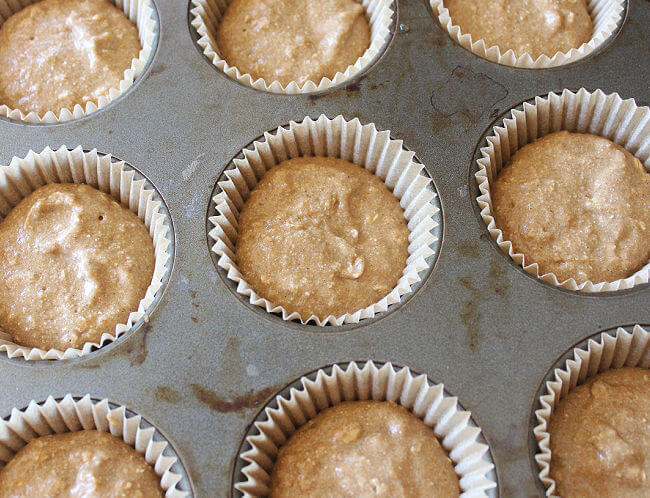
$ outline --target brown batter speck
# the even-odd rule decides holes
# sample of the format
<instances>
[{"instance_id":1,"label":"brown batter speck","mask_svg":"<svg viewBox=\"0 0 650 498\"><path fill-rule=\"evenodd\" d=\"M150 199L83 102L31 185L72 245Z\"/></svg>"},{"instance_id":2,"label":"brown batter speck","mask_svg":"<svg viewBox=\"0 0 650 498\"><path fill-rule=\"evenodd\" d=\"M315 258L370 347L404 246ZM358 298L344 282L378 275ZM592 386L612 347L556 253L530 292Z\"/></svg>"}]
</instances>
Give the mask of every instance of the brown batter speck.
<instances>
[{"instance_id":1,"label":"brown batter speck","mask_svg":"<svg viewBox=\"0 0 650 498\"><path fill-rule=\"evenodd\" d=\"M351 0L234 0L229 6L218 26L217 43L221 56L231 65L236 67L243 73L250 73L254 79L262 78L269 84L276 80L285 85L293 81L303 84L309 80L318 83L324 77L333 78L337 72L343 72L360 58L370 45L370 29L361 4Z\"/></svg>"},{"instance_id":2,"label":"brown batter speck","mask_svg":"<svg viewBox=\"0 0 650 498\"><path fill-rule=\"evenodd\" d=\"M323 319L330 315L337 316L358 311L380 300L392 291L406 266L409 232L399 201L388 189L382 180L365 169L342 159L316 157L302 157L283 162L269 170L250 195L240 216L236 252L238 266L246 281L260 295L290 312L298 311L305 320L312 315Z\"/></svg>"},{"instance_id":3,"label":"brown batter speck","mask_svg":"<svg viewBox=\"0 0 650 498\"><path fill-rule=\"evenodd\" d=\"M492 188L493 211L497 227L503 231L504 238L512 242L515 251L524 254L528 263L539 263L541 273L553 272L561 282L572 277L579 283L589 280L593 282L608 282L628 277L648 262L650 255L650 176L637 158L626 150L603 137L562 131L548 135L516 152L511 161L500 173Z\"/></svg>"},{"instance_id":4,"label":"brown batter speck","mask_svg":"<svg viewBox=\"0 0 650 498\"><path fill-rule=\"evenodd\" d=\"M325 497L344 496L367 497L458 497L460 492L459 481L451 461L434 434L433 430L403 407L391 402L358 401L341 403L320 413L301 428L281 447L271 475L271 497Z\"/></svg>"},{"instance_id":5,"label":"brown batter speck","mask_svg":"<svg viewBox=\"0 0 650 498\"><path fill-rule=\"evenodd\" d=\"M152 498L163 496L159 478L143 456L125 442L107 433L94 430L84 430L75 432L46 436L34 439L18 452L0 472L0 498L24 498L64 496L72 498L101 497L111 498L126 497Z\"/></svg>"},{"instance_id":6,"label":"brown batter speck","mask_svg":"<svg viewBox=\"0 0 650 498\"><path fill-rule=\"evenodd\" d=\"M8 18L0 28L0 103L27 113L33 111L42 116L48 111L59 113L62 108L72 109L78 104L84 107L89 102L97 102L100 96L107 95L110 88L118 88L126 70L131 67L132 59L138 57L141 47L136 26L113 4L106 0L42 0L25 8Z\"/></svg>"},{"instance_id":7,"label":"brown batter speck","mask_svg":"<svg viewBox=\"0 0 650 498\"><path fill-rule=\"evenodd\" d=\"M85 184L60 184L52 183L39 188L21 201L0 224L0 327L10 334L16 343L32 347L65 349L71 347L80 348L85 342L98 341L104 332L114 334L116 325L127 321L129 314L137 309L151 281L155 264L153 242L145 225L135 214L117 203L112 197ZM146 325L143 334L143 342L150 326Z\"/></svg>"}]
</instances>

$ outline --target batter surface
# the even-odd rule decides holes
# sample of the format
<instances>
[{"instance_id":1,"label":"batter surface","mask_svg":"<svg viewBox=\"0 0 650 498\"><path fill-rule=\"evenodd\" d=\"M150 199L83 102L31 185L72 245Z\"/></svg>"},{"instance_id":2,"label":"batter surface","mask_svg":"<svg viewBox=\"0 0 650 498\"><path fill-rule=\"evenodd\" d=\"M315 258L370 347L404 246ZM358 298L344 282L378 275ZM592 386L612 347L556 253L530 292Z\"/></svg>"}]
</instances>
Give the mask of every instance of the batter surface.
<instances>
[{"instance_id":1,"label":"batter surface","mask_svg":"<svg viewBox=\"0 0 650 498\"><path fill-rule=\"evenodd\" d=\"M41 437L34 439L19 451L0 472L0 498L39 497L63 497L78 498L99 497L108 498L129 497L150 498L163 496L159 478L151 466L147 464L143 456L122 440L107 433L94 430L86 430Z\"/></svg>"},{"instance_id":2,"label":"batter surface","mask_svg":"<svg viewBox=\"0 0 650 498\"><path fill-rule=\"evenodd\" d=\"M0 327L12 335L15 342L32 347L65 349L71 347L79 348L86 342L99 340L103 332L114 333L116 324L127 322L129 312L136 311L151 282L154 266L153 242L145 225L135 214L119 205L112 197L87 185L52 183L39 188L19 203L0 224Z\"/></svg>"},{"instance_id":3,"label":"batter surface","mask_svg":"<svg viewBox=\"0 0 650 498\"><path fill-rule=\"evenodd\" d=\"M353 313L380 300L392 291L406 266L409 232L400 204L381 179L363 168L342 159L315 157L302 157L283 162L269 170L253 191L240 214L236 255L238 266L245 279L258 294L291 312L296 311L305 319L313 314L323 319L329 315L340 316L346 313Z\"/></svg>"},{"instance_id":4,"label":"batter surface","mask_svg":"<svg viewBox=\"0 0 650 498\"><path fill-rule=\"evenodd\" d=\"M448 9L453 24L460 26L462 32L471 34L472 41L485 40L487 48L497 45L503 54L511 48L518 57L528 52L534 60L544 54L551 57L558 52L567 52L572 48L577 48L591 39L593 28L593 24L587 8L585 0L444 0L444 4Z\"/></svg>"},{"instance_id":5,"label":"batter surface","mask_svg":"<svg viewBox=\"0 0 650 498\"><path fill-rule=\"evenodd\" d=\"M136 26L114 5L106 0L42 0L19 11L0 26L0 103L27 113L33 111L42 116L49 110L57 114L64 108L73 109L76 103L84 107L89 102L96 102L100 96L107 95L110 88L119 88L119 83L124 77L124 71L131 67L132 59L138 57L141 47Z\"/></svg>"},{"instance_id":6,"label":"batter surface","mask_svg":"<svg viewBox=\"0 0 650 498\"><path fill-rule=\"evenodd\" d=\"M285 86L292 81L302 84L309 80L317 83L324 77L333 78L337 72L343 72L357 61L370 45L370 29L361 4L351 0L234 0L227 9L218 27L217 42L220 54L230 65L235 66L243 73L250 73L254 79L262 78L269 84L276 80Z\"/></svg>"},{"instance_id":7,"label":"batter surface","mask_svg":"<svg viewBox=\"0 0 650 498\"><path fill-rule=\"evenodd\" d=\"M527 263L538 262L541 273L552 272L562 281L572 277L579 283L589 280L593 282L612 281L628 277L647 263L650 255L650 175L633 155L621 147L602 137L561 131L546 136L518 150L509 164L500 173L491 190L496 226L501 229L506 240L512 241L514 250L525 255Z\"/></svg>"},{"instance_id":8,"label":"batter surface","mask_svg":"<svg viewBox=\"0 0 650 498\"><path fill-rule=\"evenodd\" d=\"M646 497L650 495L650 371L638 368L623 368L607 371L589 379L583 384L570 391L565 399L560 402L551 419L549 430L552 456L550 474L557 484L557 494L564 497L581 496L636 497Z\"/></svg>"},{"instance_id":9,"label":"batter surface","mask_svg":"<svg viewBox=\"0 0 650 498\"><path fill-rule=\"evenodd\" d=\"M322 412L302 427L281 447L271 475L271 497L433 497L458 497L460 492L459 480L447 454L438 441L432 429L403 407L391 402L358 401L339 404Z\"/></svg>"}]
</instances>

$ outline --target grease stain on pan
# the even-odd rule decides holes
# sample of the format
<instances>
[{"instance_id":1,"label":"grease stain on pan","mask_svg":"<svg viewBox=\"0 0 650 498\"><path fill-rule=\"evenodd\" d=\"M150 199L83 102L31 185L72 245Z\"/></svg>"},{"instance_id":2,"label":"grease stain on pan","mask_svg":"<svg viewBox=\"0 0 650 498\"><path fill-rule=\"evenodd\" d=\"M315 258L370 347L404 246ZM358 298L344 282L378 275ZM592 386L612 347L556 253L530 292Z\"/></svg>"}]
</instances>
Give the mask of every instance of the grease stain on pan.
<instances>
[{"instance_id":1,"label":"grease stain on pan","mask_svg":"<svg viewBox=\"0 0 650 498\"><path fill-rule=\"evenodd\" d=\"M217 395L214 391L199 384L189 384L197 400L206 405L212 410L221 413L227 413L240 412L244 410L259 408L266 402L268 398L277 392L278 387L272 386L258 391L250 390L245 394L228 400Z\"/></svg>"},{"instance_id":2,"label":"grease stain on pan","mask_svg":"<svg viewBox=\"0 0 650 498\"><path fill-rule=\"evenodd\" d=\"M173 404L177 404L181 402L184 396L178 391L172 388L165 386L158 386L154 393L154 397L155 401L160 402L165 402Z\"/></svg>"},{"instance_id":3,"label":"grease stain on pan","mask_svg":"<svg viewBox=\"0 0 650 498\"><path fill-rule=\"evenodd\" d=\"M459 281L470 293L470 300L465 303L463 311L459 316L466 328L466 333L467 345L473 353L477 353L479 348L480 342L482 335L479 329L480 313L478 308L481 297L481 293L474 285L470 277L460 277Z\"/></svg>"},{"instance_id":4,"label":"grease stain on pan","mask_svg":"<svg viewBox=\"0 0 650 498\"><path fill-rule=\"evenodd\" d=\"M463 240L458 242L457 249L461 256L473 259L478 259L480 255L477 244L473 241L469 240Z\"/></svg>"},{"instance_id":5,"label":"grease stain on pan","mask_svg":"<svg viewBox=\"0 0 650 498\"><path fill-rule=\"evenodd\" d=\"M139 366L143 364L147 358L148 350L147 343L148 335L152 330L152 326L149 324L145 324L140 332L140 338L134 338L124 351L124 355L131 357L130 364L132 366Z\"/></svg>"}]
</instances>

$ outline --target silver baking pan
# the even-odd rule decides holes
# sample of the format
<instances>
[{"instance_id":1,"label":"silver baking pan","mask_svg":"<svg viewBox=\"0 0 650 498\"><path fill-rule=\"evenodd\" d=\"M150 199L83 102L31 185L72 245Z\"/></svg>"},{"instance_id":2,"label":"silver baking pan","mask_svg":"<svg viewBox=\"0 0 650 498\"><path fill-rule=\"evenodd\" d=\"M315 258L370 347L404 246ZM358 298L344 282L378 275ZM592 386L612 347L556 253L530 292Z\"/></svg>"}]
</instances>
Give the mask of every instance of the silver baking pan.
<instances>
[{"instance_id":1,"label":"silver baking pan","mask_svg":"<svg viewBox=\"0 0 650 498\"><path fill-rule=\"evenodd\" d=\"M172 444L185 474L180 486L198 497L230 496L241 466L237 461L243 438L265 404L302 375L337 362L369 359L407 366L444 385L474 417L491 449L500 497L543 495L531 457L535 450L530 423L540 386L550 369L571 346L600 331L623 325L650 323L650 290L646 283L627 291L593 295L562 290L528 275L496 247L478 213L475 176L477 151L496 119L529 98L568 88L600 89L649 105L648 72L650 65L650 2L631 0L616 38L586 60L555 69L529 70L501 66L478 57L455 43L439 24L425 0L399 0L389 47L366 73L346 84L317 95L274 95L236 83L213 66L197 45L187 0L154 0L159 33L151 62L131 89L111 105L81 119L54 125L32 125L0 118L0 165L46 147L79 146L115 155L143 174L157 190L171 213L175 245L168 281L147 324L143 322L111 344L77 360L32 362L0 356L0 416L9 417L12 408L68 394L106 398L143 416ZM217 178L248 143L279 126L323 114L332 118L340 114L388 130L418 157L432 177L442 205L439 252L415 292L377 317L354 325L325 328L288 322L250 306L216 265L207 232Z\"/></svg>"}]
</instances>

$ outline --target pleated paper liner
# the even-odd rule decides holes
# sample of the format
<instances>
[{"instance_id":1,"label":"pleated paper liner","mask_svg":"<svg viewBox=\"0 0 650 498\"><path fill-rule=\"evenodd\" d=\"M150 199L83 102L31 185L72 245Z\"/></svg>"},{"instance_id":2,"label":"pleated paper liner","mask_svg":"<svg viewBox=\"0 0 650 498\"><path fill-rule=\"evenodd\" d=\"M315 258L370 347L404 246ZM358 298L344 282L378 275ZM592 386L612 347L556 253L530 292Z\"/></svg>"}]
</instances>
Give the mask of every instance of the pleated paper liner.
<instances>
[{"instance_id":1,"label":"pleated paper liner","mask_svg":"<svg viewBox=\"0 0 650 498\"><path fill-rule=\"evenodd\" d=\"M18 109L12 109L0 102L0 115L11 119L34 123L57 123L80 118L105 107L118 98L129 89L144 70L152 54L153 46L157 36L157 31L152 0L110 0L137 26L141 48L138 57L133 59L130 67L124 71L124 76L117 88L112 88L96 102L88 102L83 106L78 104L72 109L62 109L58 115L53 111L48 111L42 117L32 111L26 114ZM18 1L6 0L0 0L0 25L9 17L24 8L40 0L22 0Z\"/></svg>"},{"instance_id":2,"label":"pleated paper liner","mask_svg":"<svg viewBox=\"0 0 650 498\"><path fill-rule=\"evenodd\" d=\"M481 211L481 216L498 247L527 272L543 281L568 290L590 292L605 292L629 289L640 284L648 283L650 274L650 262L626 278L610 282L596 282L586 281L579 284L572 278L560 282L554 273L540 273L538 263L527 260L525 254L515 252L511 242L504 239L502 231L496 226L492 211L490 185L517 150L543 136L561 130L602 136L622 146L639 159L646 169L650 169L650 108L637 106L633 99L624 100L616 93L607 95L600 90L588 91L583 88L576 92L565 90L561 94L551 93L542 97L535 97L534 101L524 103L522 109L513 109L508 117L495 127L487 138L487 146L480 148L481 157L477 160L478 170L475 175L480 192L477 202Z\"/></svg>"},{"instance_id":3,"label":"pleated paper liner","mask_svg":"<svg viewBox=\"0 0 650 498\"><path fill-rule=\"evenodd\" d=\"M616 33L618 27L622 20L627 0L586 0L588 10L593 22L594 28L591 39L577 48L573 48L567 52L558 52L552 55L542 55L535 59L528 53L518 55L511 49L504 51L498 46L487 46L485 40L481 39L474 40L471 33L462 33L460 26L454 24L448 9L444 5L444 0L429 0L433 13L438 19L441 25L456 42L476 55L496 63L504 65L530 69L540 69L561 66L577 61L593 53L606 44Z\"/></svg>"},{"instance_id":4,"label":"pleated paper liner","mask_svg":"<svg viewBox=\"0 0 650 498\"><path fill-rule=\"evenodd\" d=\"M330 368L323 368L311 375L304 376L299 379L299 387L291 388L287 394L276 396L267 406L254 423L244 443L251 448L240 453L241 476L235 476L234 488L246 497L268 496L270 489L270 474L280 446L286 442L296 430L323 410L345 401L367 400L392 401L405 407L432 429L451 459L459 479L463 497L487 496L488 491L496 487L492 463L488 446L481 442L481 431L472 420L470 412L464 411L458 404L457 398L450 396L445 392L443 384L432 384L425 375L416 375L407 368L394 366L390 363L380 364L368 360L364 365L353 362L334 365Z\"/></svg>"},{"instance_id":5,"label":"pleated paper liner","mask_svg":"<svg viewBox=\"0 0 650 498\"><path fill-rule=\"evenodd\" d=\"M21 410L14 408L7 420L0 419L0 469L10 461L17 452L33 439L46 435L89 430L108 432L121 439L143 455L146 461L160 478L160 484L167 498L181 498L188 497L189 493L179 488L190 486L181 482L187 475L172 447L159 432L144 421L140 415L135 415L122 406L116 405L105 399L97 400L88 395L78 399L69 394L61 399L56 399L51 396L41 403L31 401L25 409Z\"/></svg>"},{"instance_id":6,"label":"pleated paper liner","mask_svg":"<svg viewBox=\"0 0 650 498\"><path fill-rule=\"evenodd\" d=\"M71 348L65 350L33 348L14 343L10 335L0 329L0 352L6 353L9 358L23 357L28 360L58 360L75 358L86 355L94 350L114 341L129 330L141 319L146 317L151 311L156 295L168 277L167 266L172 248L171 223L161 202L156 196L152 186L144 179L136 179L134 170L129 168L123 161L114 161L110 155L101 155L95 150L86 153L80 146L72 150L63 146L55 151L48 147L40 153L30 151L24 159L14 157L9 166L0 166L0 215L3 219L14 206L36 189L48 183L85 183L109 194L123 206L138 215L147 228L152 238L155 251L155 264L151 283L137 309L130 313L127 323L118 324L115 329L104 332L98 342L87 342L81 349Z\"/></svg>"},{"instance_id":7,"label":"pleated paper liner","mask_svg":"<svg viewBox=\"0 0 650 498\"><path fill-rule=\"evenodd\" d=\"M561 400L567 396L568 392L591 377L610 369L626 367L650 368L650 333L639 325L635 325L631 332L619 327L615 333L603 333L596 339L590 339L584 348L573 348L573 356L553 371L553 380L547 381L539 402L540 408L534 412L537 423L533 431L538 446L535 460L539 469L539 478L546 489L546 496L556 496L556 483L550 476L551 453L548 427L554 411Z\"/></svg>"},{"instance_id":8,"label":"pleated paper liner","mask_svg":"<svg viewBox=\"0 0 650 498\"><path fill-rule=\"evenodd\" d=\"M191 23L199 35L198 44L207 58L220 70L230 77L243 84L256 89L274 93L293 94L320 92L349 80L366 70L387 45L390 35L390 27L395 16L393 0L358 0L363 7L367 19L370 25L370 46L359 59L342 73L338 72L330 78L326 77L318 81L307 81L301 85L295 81L291 82L287 85L283 85L278 81L266 81L262 78L254 79L252 75L242 71L238 68L227 63L222 57L216 41L218 25L232 0L191 0Z\"/></svg>"},{"instance_id":9,"label":"pleated paper liner","mask_svg":"<svg viewBox=\"0 0 650 498\"><path fill-rule=\"evenodd\" d=\"M308 117L303 120L264 134L264 141L254 142L250 149L243 149L243 158L233 160L235 168L224 172L226 180L218 182L219 193L212 198L217 215L208 219L214 227L208 235L215 242L211 249L219 256L218 265L227 272L227 278L237 283L237 293L249 298L250 304L263 307L270 313L279 313L283 320L299 320L304 324L312 321L319 326L355 323L387 310L390 305L400 302L402 296L412 291L412 285L421 280L420 273L429 268L430 257L436 253L438 238L431 232L439 223L440 210L438 198L430 178L424 174L424 166L415 160L415 154L405 149L401 141L391 139L389 131L378 131L373 124L362 125L357 118L347 122L341 115L331 120L322 114L316 121ZM290 313L256 293L244 279L237 266L235 251L237 237L238 217L250 193L270 168L285 160L302 156L321 156L341 158L363 167L383 180L400 202L410 232L407 263L395 288L381 300L363 309L353 310L341 316L303 317L297 312Z\"/></svg>"}]
</instances>

